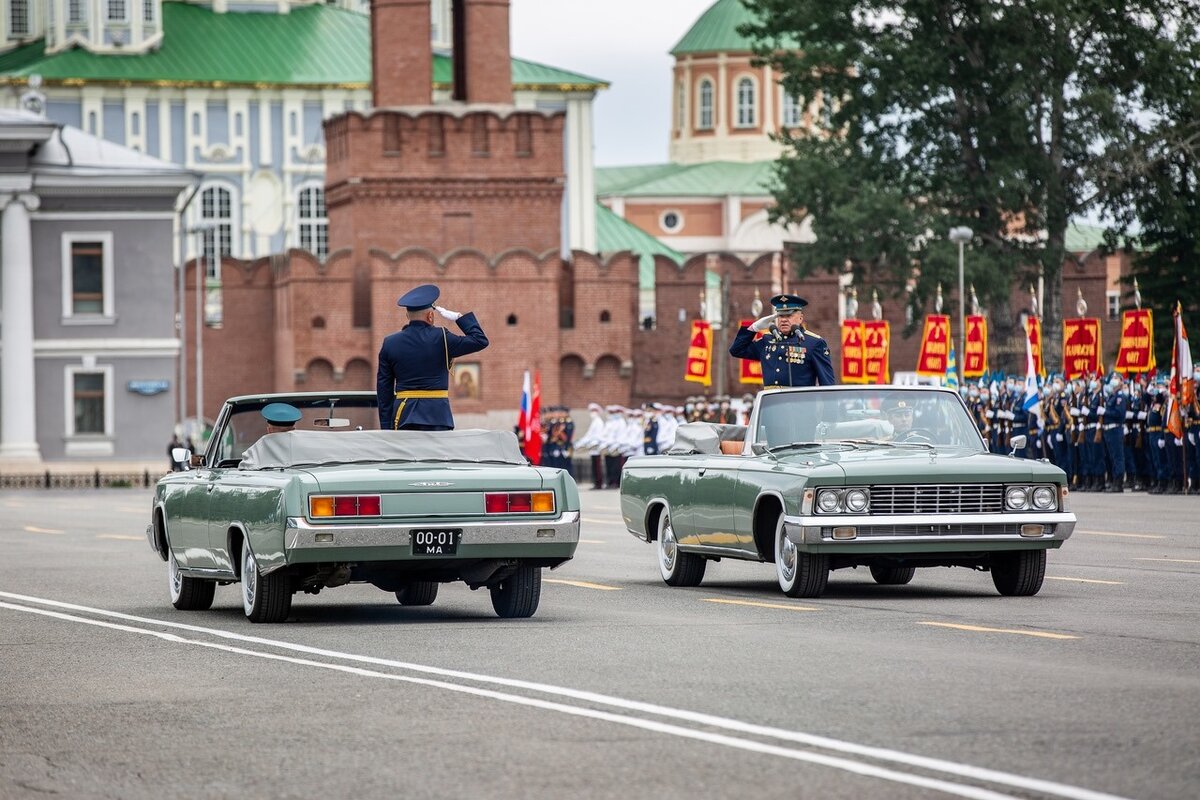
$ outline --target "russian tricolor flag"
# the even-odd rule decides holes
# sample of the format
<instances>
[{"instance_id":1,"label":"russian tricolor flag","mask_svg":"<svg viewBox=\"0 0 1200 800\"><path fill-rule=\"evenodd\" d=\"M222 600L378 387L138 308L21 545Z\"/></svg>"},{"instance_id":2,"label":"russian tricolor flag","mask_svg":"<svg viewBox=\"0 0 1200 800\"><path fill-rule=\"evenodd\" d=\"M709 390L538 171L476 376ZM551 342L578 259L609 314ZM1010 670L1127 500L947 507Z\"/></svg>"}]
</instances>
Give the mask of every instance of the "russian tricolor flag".
<instances>
[{"instance_id":1,"label":"russian tricolor flag","mask_svg":"<svg viewBox=\"0 0 1200 800\"><path fill-rule=\"evenodd\" d=\"M531 463L536 465L540 463L541 448L542 444L540 422L540 374L534 376L533 386L531 392L530 372L526 369L524 376L518 423L518 434L522 449Z\"/></svg>"}]
</instances>

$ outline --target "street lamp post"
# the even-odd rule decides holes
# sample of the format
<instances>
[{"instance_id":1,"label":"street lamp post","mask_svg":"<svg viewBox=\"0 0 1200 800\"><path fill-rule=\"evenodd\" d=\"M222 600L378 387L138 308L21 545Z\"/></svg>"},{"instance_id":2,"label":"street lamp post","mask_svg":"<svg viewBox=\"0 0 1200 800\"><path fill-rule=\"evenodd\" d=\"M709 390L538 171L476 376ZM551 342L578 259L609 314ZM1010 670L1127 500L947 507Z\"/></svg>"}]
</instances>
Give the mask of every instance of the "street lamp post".
<instances>
[{"instance_id":1,"label":"street lamp post","mask_svg":"<svg viewBox=\"0 0 1200 800\"><path fill-rule=\"evenodd\" d=\"M964 245L973 239L973 232L969 227L957 226L950 229L949 234L950 240L958 245L958 289L960 346L958 360L959 364L965 364L965 300L964 277Z\"/></svg>"},{"instance_id":2,"label":"street lamp post","mask_svg":"<svg viewBox=\"0 0 1200 800\"><path fill-rule=\"evenodd\" d=\"M212 250L208 258L217 257L218 243L215 224L201 224L188 229L189 233L197 234L197 246L195 264L195 337L195 410L199 429L197 435L202 438L204 431L203 408L203 333L205 325L204 309L206 276L208 264L204 262L206 239L209 234L213 235Z\"/></svg>"}]
</instances>

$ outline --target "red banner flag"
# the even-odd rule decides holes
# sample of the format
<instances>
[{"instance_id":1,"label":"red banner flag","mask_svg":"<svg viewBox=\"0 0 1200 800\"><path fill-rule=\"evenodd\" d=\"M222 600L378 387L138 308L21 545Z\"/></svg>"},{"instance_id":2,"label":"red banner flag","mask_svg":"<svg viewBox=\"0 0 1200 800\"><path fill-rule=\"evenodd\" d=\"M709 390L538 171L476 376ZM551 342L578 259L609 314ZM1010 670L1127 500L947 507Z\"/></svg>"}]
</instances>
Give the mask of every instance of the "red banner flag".
<instances>
[{"instance_id":1,"label":"red banner flag","mask_svg":"<svg viewBox=\"0 0 1200 800\"><path fill-rule=\"evenodd\" d=\"M927 315L925 322L916 372L920 375L942 377L946 374L949 355L950 339L950 317L945 315Z\"/></svg>"},{"instance_id":2,"label":"red banner flag","mask_svg":"<svg viewBox=\"0 0 1200 800\"><path fill-rule=\"evenodd\" d=\"M966 333L963 358L963 379L982 377L988 371L987 356L988 333L986 316L978 315L969 315L966 319Z\"/></svg>"},{"instance_id":3,"label":"red banner flag","mask_svg":"<svg viewBox=\"0 0 1200 800\"><path fill-rule=\"evenodd\" d=\"M842 322L841 339L841 383L866 383L865 367L864 323L859 320L851 320Z\"/></svg>"},{"instance_id":4,"label":"red banner flag","mask_svg":"<svg viewBox=\"0 0 1200 800\"><path fill-rule=\"evenodd\" d=\"M1175 333L1173 340L1174 344L1172 354L1171 393L1178 396L1185 408L1191 406L1195 399L1195 388L1193 378L1193 365L1187 333L1183 322L1181 304L1177 301L1173 314Z\"/></svg>"},{"instance_id":5,"label":"red banner flag","mask_svg":"<svg viewBox=\"0 0 1200 800\"><path fill-rule=\"evenodd\" d=\"M697 320L692 322L691 336L686 361L685 380L700 383L707 387L712 385L712 329L710 323L702 320Z\"/></svg>"},{"instance_id":6,"label":"red banner flag","mask_svg":"<svg viewBox=\"0 0 1200 800\"><path fill-rule=\"evenodd\" d=\"M1036 316L1029 316L1027 320L1026 330L1032 355L1035 374L1044 378L1046 374L1042 354L1042 330L1040 318Z\"/></svg>"},{"instance_id":7,"label":"red banner flag","mask_svg":"<svg viewBox=\"0 0 1200 800\"><path fill-rule=\"evenodd\" d=\"M885 319L864 322L864 377L866 381L874 383L890 383L889 364L890 340L890 325Z\"/></svg>"},{"instance_id":8,"label":"red banner flag","mask_svg":"<svg viewBox=\"0 0 1200 800\"><path fill-rule=\"evenodd\" d=\"M1156 363L1152 340L1153 318L1151 309L1136 309L1122 312L1121 337L1118 354L1114 370L1125 375L1152 372L1156 367Z\"/></svg>"},{"instance_id":9,"label":"red banner flag","mask_svg":"<svg viewBox=\"0 0 1200 800\"><path fill-rule=\"evenodd\" d=\"M739 382L743 384L756 384L760 385L763 383L761 362L751 359L739 359ZM745 319L740 321L740 327L748 327L756 320L752 319ZM763 332L757 332L754 338L756 341L763 336Z\"/></svg>"},{"instance_id":10,"label":"red banner flag","mask_svg":"<svg viewBox=\"0 0 1200 800\"><path fill-rule=\"evenodd\" d=\"M1101 356L1102 349L1101 338L1101 321L1097 318L1072 318L1063 321L1063 372L1067 381L1090 374L1097 374L1102 371Z\"/></svg>"},{"instance_id":11,"label":"red banner flag","mask_svg":"<svg viewBox=\"0 0 1200 800\"><path fill-rule=\"evenodd\" d=\"M531 463L537 466L540 462L542 442L540 418L540 373L535 373L534 383L531 392L529 371L527 369L524 374L521 402L519 411L518 428L521 441L521 448Z\"/></svg>"}]
</instances>

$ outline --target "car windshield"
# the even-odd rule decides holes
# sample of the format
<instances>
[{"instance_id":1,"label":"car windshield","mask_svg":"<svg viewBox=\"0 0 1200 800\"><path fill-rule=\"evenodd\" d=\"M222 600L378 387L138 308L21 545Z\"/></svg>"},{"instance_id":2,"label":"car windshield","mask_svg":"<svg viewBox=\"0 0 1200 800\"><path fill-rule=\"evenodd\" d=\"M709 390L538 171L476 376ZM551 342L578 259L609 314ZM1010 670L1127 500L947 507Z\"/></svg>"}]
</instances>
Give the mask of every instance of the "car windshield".
<instances>
[{"instance_id":1,"label":"car windshield","mask_svg":"<svg viewBox=\"0 0 1200 800\"><path fill-rule=\"evenodd\" d=\"M296 430L377 430L379 426L376 399L372 397L307 398L283 398L300 410L302 416L295 426ZM260 412L265 405L281 398L267 398L260 401L240 402L231 411L216 447L215 456L212 463L230 465L241 459L246 449L258 441L266 432L266 421ZM335 420L333 427L327 424L331 417Z\"/></svg>"},{"instance_id":2,"label":"car windshield","mask_svg":"<svg viewBox=\"0 0 1200 800\"><path fill-rule=\"evenodd\" d=\"M795 443L852 443L859 446L931 448L950 447L984 450L982 440L965 407L957 396L947 392L884 386L872 386L820 391L767 393L761 397L754 442L775 448Z\"/></svg>"}]
</instances>

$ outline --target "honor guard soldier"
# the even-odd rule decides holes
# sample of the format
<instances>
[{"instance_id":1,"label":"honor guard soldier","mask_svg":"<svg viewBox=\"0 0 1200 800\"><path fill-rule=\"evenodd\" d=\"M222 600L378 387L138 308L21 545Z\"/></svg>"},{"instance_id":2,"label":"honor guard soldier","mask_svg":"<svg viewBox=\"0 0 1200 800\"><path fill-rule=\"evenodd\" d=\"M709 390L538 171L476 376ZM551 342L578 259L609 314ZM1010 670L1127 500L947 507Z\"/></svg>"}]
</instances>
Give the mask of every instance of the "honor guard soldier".
<instances>
[{"instance_id":1,"label":"honor guard soldier","mask_svg":"<svg viewBox=\"0 0 1200 800\"><path fill-rule=\"evenodd\" d=\"M729 350L730 355L747 360L759 360L762 370L764 389L781 387L831 385L835 383L829 347L825 340L803 327L803 308L809 303L797 295L781 294L769 299L776 313L757 320L739 330ZM761 339L755 340L755 334L766 332Z\"/></svg>"},{"instance_id":2,"label":"honor guard soldier","mask_svg":"<svg viewBox=\"0 0 1200 800\"><path fill-rule=\"evenodd\" d=\"M473 313L460 314L434 305L441 292L436 286L427 284L415 288L398 299L397 305L405 308L409 322L403 329L386 337L378 356L377 389L380 424L382 429L436 430L452 430L454 426L448 395L449 380L453 359L483 350L490 343ZM433 325L435 313L447 320L455 321L464 334L460 336Z\"/></svg>"}]
</instances>

